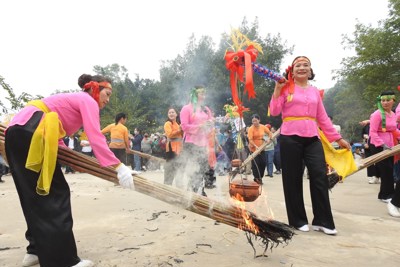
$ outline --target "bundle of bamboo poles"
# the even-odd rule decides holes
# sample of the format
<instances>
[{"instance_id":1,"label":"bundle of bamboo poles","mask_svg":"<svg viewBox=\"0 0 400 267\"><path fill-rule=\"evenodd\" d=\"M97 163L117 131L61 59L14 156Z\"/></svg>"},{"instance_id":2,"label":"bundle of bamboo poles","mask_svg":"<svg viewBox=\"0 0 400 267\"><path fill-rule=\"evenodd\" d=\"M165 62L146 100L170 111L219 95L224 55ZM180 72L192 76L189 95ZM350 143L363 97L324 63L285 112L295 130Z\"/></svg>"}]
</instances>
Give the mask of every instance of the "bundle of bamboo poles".
<instances>
[{"instance_id":1,"label":"bundle of bamboo poles","mask_svg":"<svg viewBox=\"0 0 400 267\"><path fill-rule=\"evenodd\" d=\"M146 178L136 175L135 174L134 179L135 190L139 192L170 204L174 205L233 227L243 230L248 234L253 234L256 238L260 238L265 246L265 250L269 247L271 248L283 243L287 244L291 239L294 233L293 228L286 224L272 219L266 220L257 217L257 215L240 207L208 198L188 191L184 191L174 187L147 180ZM91 174L102 179L118 184L118 180L116 170L110 167L101 167L96 159L64 147L59 147L58 154L58 159L59 163L71 166L74 170ZM0 129L1 142L4 146L4 131L5 127L1 126ZM254 224L248 224L249 221Z\"/></svg>"}]
</instances>

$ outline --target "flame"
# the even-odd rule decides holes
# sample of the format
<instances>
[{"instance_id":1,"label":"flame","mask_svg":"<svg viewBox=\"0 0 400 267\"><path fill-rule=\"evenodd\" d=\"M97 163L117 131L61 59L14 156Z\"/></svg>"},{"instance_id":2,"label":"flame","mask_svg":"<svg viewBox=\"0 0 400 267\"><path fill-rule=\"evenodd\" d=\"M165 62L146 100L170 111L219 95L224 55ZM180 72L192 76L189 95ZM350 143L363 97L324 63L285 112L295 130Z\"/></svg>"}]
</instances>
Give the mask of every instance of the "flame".
<instances>
[{"instance_id":1,"label":"flame","mask_svg":"<svg viewBox=\"0 0 400 267\"><path fill-rule=\"evenodd\" d=\"M238 224L238 228L242 230L246 230L251 232L255 234L259 234L259 229L257 225L255 225L246 208L245 202L243 198L240 194L237 194L231 198L233 202L237 208L239 213L242 217L243 219L243 223Z\"/></svg>"}]
</instances>

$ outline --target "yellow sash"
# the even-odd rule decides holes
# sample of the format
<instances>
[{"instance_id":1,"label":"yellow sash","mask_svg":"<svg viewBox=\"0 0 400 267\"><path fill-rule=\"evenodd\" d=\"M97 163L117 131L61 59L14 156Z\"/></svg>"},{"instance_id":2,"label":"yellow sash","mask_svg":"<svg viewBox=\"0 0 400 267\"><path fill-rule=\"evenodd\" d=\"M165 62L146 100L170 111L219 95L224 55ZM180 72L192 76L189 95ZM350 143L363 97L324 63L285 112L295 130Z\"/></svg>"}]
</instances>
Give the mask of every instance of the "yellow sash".
<instances>
[{"instance_id":1,"label":"yellow sash","mask_svg":"<svg viewBox=\"0 0 400 267\"><path fill-rule=\"evenodd\" d=\"M42 100L35 100L28 102L27 106L35 106L45 113L43 118L36 129L32 137L27 159L25 167L40 174L37 184L36 191L38 195L48 195L53 177L57 158L58 148L58 140L64 136L65 136L65 132L56 112L51 112Z\"/></svg>"},{"instance_id":2,"label":"yellow sash","mask_svg":"<svg viewBox=\"0 0 400 267\"><path fill-rule=\"evenodd\" d=\"M343 149L335 149L329 141L323 132L318 128L319 133L324 152L326 163L327 161L328 165L335 169L339 176L343 176L343 179L354 172L358 169L355 163L353 155L351 150ZM283 119L283 121L304 120L311 120L316 121L316 119L311 117L287 117Z\"/></svg>"}]
</instances>

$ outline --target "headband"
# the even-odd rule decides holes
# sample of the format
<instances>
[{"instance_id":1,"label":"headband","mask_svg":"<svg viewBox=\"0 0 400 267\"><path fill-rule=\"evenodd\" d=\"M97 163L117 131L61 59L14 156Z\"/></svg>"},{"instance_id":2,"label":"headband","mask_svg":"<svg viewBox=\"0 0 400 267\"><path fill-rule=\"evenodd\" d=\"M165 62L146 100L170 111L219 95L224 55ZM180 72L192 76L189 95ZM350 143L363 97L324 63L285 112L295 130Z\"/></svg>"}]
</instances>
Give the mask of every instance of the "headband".
<instances>
[{"instance_id":1,"label":"headband","mask_svg":"<svg viewBox=\"0 0 400 267\"><path fill-rule=\"evenodd\" d=\"M307 61L311 66L311 64L310 60L306 57L305 56L301 56L297 58L292 62L292 67L296 64L301 61Z\"/></svg>"},{"instance_id":2,"label":"headband","mask_svg":"<svg viewBox=\"0 0 400 267\"><path fill-rule=\"evenodd\" d=\"M111 90L112 90L112 87L110 83L105 81L99 83L95 81L90 81L83 86L84 91L88 91L88 90L92 89L92 96L96 101L98 104L100 101L100 86L103 88L107 88Z\"/></svg>"},{"instance_id":3,"label":"headband","mask_svg":"<svg viewBox=\"0 0 400 267\"><path fill-rule=\"evenodd\" d=\"M193 104L197 104L198 98L198 94L206 91L206 89L204 88L193 88L190 93L190 102Z\"/></svg>"},{"instance_id":4,"label":"headband","mask_svg":"<svg viewBox=\"0 0 400 267\"><path fill-rule=\"evenodd\" d=\"M99 85L100 86L104 88L108 88L108 89L112 90L112 87L110 83L106 81L102 81L104 82L100 82Z\"/></svg>"},{"instance_id":5,"label":"headband","mask_svg":"<svg viewBox=\"0 0 400 267\"><path fill-rule=\"evenodd\" d=\"M377 105L379 110L381 114L382 126L382 132L386 132L386 113L382 106L381 101L382 100L395 100L395 95L389 94L384 94L386 95L381 95L377 97Z\"/></svg>"}]
</instances>

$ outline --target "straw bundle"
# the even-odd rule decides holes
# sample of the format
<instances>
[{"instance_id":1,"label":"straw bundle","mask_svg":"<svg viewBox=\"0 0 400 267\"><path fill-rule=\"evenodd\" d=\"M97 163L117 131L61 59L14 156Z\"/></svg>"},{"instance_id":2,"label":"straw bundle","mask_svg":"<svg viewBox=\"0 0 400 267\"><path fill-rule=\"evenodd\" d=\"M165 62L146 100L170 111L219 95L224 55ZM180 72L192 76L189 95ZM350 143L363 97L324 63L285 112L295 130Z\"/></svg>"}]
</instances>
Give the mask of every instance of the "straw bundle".
<instances>
[{"instance_id":1,"label":"straw bundle","mask_svg":"<svg viewBox=\"0 0 400 267\"><path fill-rule=\"evenodd\" d=\"M174 187L150 181L143 177L135 175L134 180L135 190L139 192L173 205L177 206L201 215L242 230L249 234L253 235L256 239L261 240L266 249L278 246L283 243L287 244L291 239L294 233L292 227L286 224L273 220L263 220L253 213L236 206L221 202L190 192L184 191ZM116 172L112 167L101 167L96 159L64 147L59 147L58 154L58 161L63 164L68 165L80 172L85 172L114 183L118 185L118 180ZM0 133L1 139L0 143L4 144L4 127L0 127ZM254 223L253 228L245 223L249 220Z\"/></svg>"}]
</instances>

